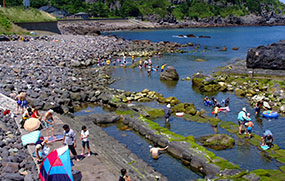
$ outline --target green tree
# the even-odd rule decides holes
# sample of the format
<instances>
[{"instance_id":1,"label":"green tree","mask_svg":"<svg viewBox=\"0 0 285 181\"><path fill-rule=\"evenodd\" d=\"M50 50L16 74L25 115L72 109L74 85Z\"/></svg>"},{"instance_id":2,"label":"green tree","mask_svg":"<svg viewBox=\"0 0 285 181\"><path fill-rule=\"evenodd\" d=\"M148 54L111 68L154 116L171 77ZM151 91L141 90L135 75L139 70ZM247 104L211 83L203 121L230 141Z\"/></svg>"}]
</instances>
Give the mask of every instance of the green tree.
<instances>
[{"instance_id":1,"label":"green tree","mask_svg":"<svg viewBox=\"0 0 285 181\"><path fill-rule=\"evenodd\" d=\"M110 11L107 5L100 1L97 1L99 2L89 4L88 6L89 10L88 8L89 13L91 16L100 17L108 17L110 13Z\"/></svg>"},{"instance_id":2,"label":"green tree","mask_svg":"<svg viewBox=\"0 0 285 181\"><path fill-rule=\"evenodd\" d=\"M30 3L31 7L38 8L42 7L43 6L48 5L48 0L30 0Z\"/></svg>"},{"instance_id":3,"label":"green tree","mask_svg":"<svg viewBox=\"0 0 285 181\"><path fill-rule=\"evenodd\" d=\"M131 16L136 17L141 15L141 13L139 9L135 3L135 2L131 0L127 0L127 2L126 0L120 9L120 15L123 17Z\"/></svg>"}]
</instances>

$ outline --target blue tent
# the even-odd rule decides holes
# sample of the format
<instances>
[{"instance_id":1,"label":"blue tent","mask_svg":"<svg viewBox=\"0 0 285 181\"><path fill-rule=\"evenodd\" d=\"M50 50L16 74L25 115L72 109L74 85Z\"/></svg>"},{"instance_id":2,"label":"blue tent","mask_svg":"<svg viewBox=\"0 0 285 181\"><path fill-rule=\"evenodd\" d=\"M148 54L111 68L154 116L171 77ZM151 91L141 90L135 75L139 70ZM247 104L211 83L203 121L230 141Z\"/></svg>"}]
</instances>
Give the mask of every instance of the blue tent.
<instances>
[{"instance_id":1,"label":"blue tent","mask_svg":"<svg viewBox=\"0 0 285 181\"><path fill-rule=\"evenodd\" d=\"M40 170L39 177L41 181L73 181L72 169L70 168L72 167L70 157L68 146L64 146L53 151L48 154L41 165Z\"/></svg>"}]
</instances>

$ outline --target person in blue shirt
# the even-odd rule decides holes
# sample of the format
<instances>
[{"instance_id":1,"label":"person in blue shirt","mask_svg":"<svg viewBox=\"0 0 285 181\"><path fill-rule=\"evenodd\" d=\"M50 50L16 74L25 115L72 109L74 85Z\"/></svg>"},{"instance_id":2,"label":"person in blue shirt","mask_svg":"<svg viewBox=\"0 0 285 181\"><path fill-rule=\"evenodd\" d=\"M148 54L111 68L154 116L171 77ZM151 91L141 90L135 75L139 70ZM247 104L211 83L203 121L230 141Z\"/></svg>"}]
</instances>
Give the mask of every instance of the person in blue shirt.
<instances>
[{"instance_id":1,"label":"person in blue shirt","mask_svg":"<svg viewBox=\"0 0 285 181\"><path fill-rule=\"evenodd\" d=\"M249 121L249 119L247 117L247 111L245 107L241 109L243 110L239 112L238 116L237 120L238 118L239 130L239 131L240 136L242 133L241 132L243 125L247 122L245 121Z\"/></svg>"}]
</instances>

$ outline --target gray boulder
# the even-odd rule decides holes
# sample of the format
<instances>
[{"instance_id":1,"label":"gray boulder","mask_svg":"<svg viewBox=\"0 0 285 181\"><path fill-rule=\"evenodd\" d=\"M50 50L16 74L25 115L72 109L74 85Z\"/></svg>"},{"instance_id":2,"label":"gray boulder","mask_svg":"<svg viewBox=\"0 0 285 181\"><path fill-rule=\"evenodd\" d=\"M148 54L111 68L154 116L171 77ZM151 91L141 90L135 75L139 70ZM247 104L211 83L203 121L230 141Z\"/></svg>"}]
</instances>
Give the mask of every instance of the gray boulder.
<instances>
[{"instance_id":1,"label":"gray boulder","mask_svg":"<svg viewBox=\"0 0 285 181\"><path fill-rule=\"evenodd\" d=\"M179 76L178 73L177 73L175 68L171 66L168 66L166 70L167 71L162 72L160 75L160 80L179 80Z\"/></svg>"},{"instance_id":2,"label":"gray boulder","mask_svg":"<svg viewBox=\"0 0 285 181\"><path fill-rule=\"evenodd\" d=\"M266 69L281 70L285 70L285 40L280 40L282 41L266 46L261 46L254 48L250 49L248 52L246 60L246 64L248 68L259 68Z\"/></svg>"}]
</instances>

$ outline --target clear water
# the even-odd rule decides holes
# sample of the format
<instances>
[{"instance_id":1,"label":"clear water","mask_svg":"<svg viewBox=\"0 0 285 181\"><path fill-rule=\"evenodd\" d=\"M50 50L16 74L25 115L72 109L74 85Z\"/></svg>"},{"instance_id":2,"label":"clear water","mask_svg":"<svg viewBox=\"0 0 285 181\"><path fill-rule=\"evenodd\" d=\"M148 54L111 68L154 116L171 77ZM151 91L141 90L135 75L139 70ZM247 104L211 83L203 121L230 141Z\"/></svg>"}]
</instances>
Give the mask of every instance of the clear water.
<instances>
[{"instance_id":1,"label":"clear water","mask_svg":"<svg viewBox=\"0 0 285 181\"><path fill-rule=\"evenodd\" d=\"M170 30L155 30L124 32L114 32L111 34L131 40L140 40L147 39L155 42L164 41L171 41L181 43L187 43L191 42L195 44L199 43L201 48L196 52L181 54L169 54L162 57L157 57L152 59L153 65L161 65L165 63L175 67L180 77L190 76L199 71L210 73L219 67L227 64L238 58L245 59L248 49L254 47L273 43L285 38L285 26L275 26L273 27L253 27L209 28L178 29ZM193 89L191 81L165 82L160 81L159 76L159 72L153 72L149 78L145 70L117 68L113 71L112 78L119 79L110 87L132 91L141 91L146 88L161 93L166 97L173 96L177 97L181 102L193 102L198 110L204 108L211 117L211 109L203 105L203 99L206 95L199 92ZM171 180L180 175L180 180L200 177L189 170L185 171L180 162L164 154L159 160L153 161L148 153L147 142L132 132L119 131L114 125L110 127L104 128L108 133L127 145L129 149L149 163ZM275 161L270 161L264 158L261 153L257 148L246 143L234 135L230 135L235 138L236 144L233 149L218 151L211 150L217 155L225 158L237 164L242 168L251 170L256 169L275 169L279 164ZM171 117L170 125L165 125L164 120L160 119L156 120L160 125L168 128L172 131L185 136L190 135L197 137L210 134L214 134L217 130L213 129L209 124L185 121L184 119ZM274 142L285 150L285 141L283 138L283 131L285 128L285 117L280 117L277 119L265 119L261 117L256 118L252 116L253 121L255 125L253 132L260 135L266 129L270 129L274 135ZM214 96L220 101L229 97L231 101L230 106L231 112L219 114L219 118L223 121L231 121L236 123L238 113L244 106L254 116L254 110L249 104L247 100L243 98L236 97L233 93L227 92L209 96ZM202 35L212 36L210 39L188 38L179 38L176 36L181 34L186 35L192 33L197 36ZM222 48L225 46L229 49L225 52L218 51L216 47ZM163 107L155 103L145 103L151 107ZM207 60L207 62L194 62L198 58L202 58ZM224 129L218 128L218 133L228 133ZM183 49L191 51L196 50L192 47ZM233 51L232 47L239 47L239 51ZM88 114L93 108L89 108L87 112L78 114ZM100 108L95 108L100 112ZM122 136L123 133L128 136Z\"/></svg>"}]
</instances>

